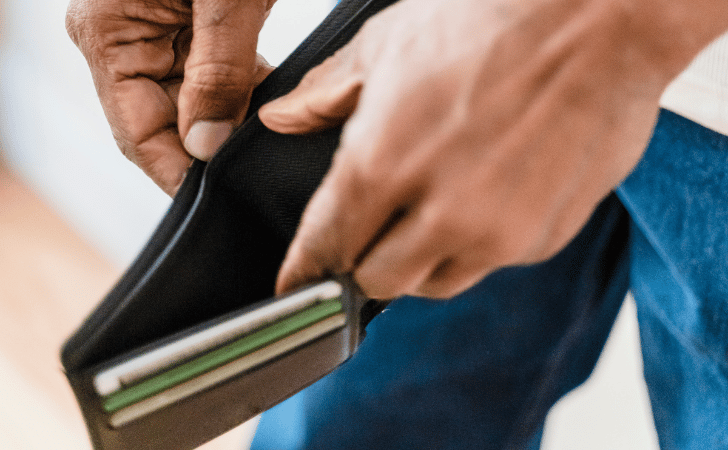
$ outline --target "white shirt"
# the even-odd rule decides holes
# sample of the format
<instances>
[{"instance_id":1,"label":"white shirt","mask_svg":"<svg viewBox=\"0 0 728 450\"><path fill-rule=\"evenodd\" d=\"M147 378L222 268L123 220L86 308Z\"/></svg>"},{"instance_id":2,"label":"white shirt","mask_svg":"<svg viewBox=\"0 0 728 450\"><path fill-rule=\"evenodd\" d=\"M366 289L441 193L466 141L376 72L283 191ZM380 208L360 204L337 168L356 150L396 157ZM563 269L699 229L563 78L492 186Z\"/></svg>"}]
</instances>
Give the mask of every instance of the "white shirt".
<instances>
[{"instance_id":1,"label":"white shirt","mask_svg":"<svg viewBox=\"0 0 728 450\"><path fill-rule=\"evenodd\" d=\"M698 56L692 63L668 88L663 95L661 103L663 107L723 134L728 135L728 32L715 41Z\"/></svg>"}]
</instances>

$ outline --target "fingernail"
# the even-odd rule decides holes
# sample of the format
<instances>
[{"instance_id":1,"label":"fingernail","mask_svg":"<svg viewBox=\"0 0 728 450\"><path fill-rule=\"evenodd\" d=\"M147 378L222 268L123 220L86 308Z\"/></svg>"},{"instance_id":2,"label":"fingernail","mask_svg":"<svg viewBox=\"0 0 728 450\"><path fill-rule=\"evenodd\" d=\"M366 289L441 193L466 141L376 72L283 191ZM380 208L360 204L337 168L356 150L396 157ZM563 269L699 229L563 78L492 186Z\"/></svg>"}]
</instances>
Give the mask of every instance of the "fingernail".
<instances>
[{"instance_id":1,"label":"fingernail","mask_svg":"<svg viewBox=\"0 0 728 450\"><path fill-rule=\"evenodd\" d=\"M206 161L210 160L214 156L218 149L232 133L233 129L232 123L225 121L198 121L192 125L185 139L184 145L188 153L194 157Z\"/></svg>"},{"instance_id":2,"label":"fingernail","mask_svg":"<svg viewBox=\"0 0 728 450\"><path fill-rule=\"evenodd\" d=\"M260 113L268 115L271 115L280 113L281 109L285 106L287 97L284 96L271 101L263 105L260 109Z\"/></svg>"},{"instance_id":3,"label":"fingernail","mask_svg":"<svg viewBox=\"0 0 728 450\"><path fill-rule=\"evenodd\" d=\"M286 133L288 131L288 127L294 114L292 114L291 104L288 100L288 97L281 97L262 106L259 112L259 117L265 126L275 131Z\"/></svg>"}]
</instances>

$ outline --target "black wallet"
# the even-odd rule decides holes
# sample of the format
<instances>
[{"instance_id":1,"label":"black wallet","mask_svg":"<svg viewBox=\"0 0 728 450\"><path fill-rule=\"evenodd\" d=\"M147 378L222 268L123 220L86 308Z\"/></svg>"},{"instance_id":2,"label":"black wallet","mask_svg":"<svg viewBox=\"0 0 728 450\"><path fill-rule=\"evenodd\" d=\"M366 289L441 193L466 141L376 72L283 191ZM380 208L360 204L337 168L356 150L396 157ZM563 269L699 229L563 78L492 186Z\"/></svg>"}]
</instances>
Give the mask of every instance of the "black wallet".
<instances>
[{"instance_id":1,"label":"black wallet","mask_svg":"<svg viewBox=\"0 0 728 450\"><path fill-rule=\"evenodd\" d=\"M275 279L304 207L325 174L338 143L340 128L304 136L278 135L263 126L255 112L262 104L291 90L305 73L351 39L367 19L396 0L344 0L280 67L275 70L253 93L248 117L208 164L195 160L169 210L140 255L107 296L63 346L61 360L82 411L95 450L181 450L195 448L287 398L327 374L351 356L362 339L364 326L383 308L383 304L364 298L346 277L328 280L283 297L273 297Z\"/></svg>"}]
</instances>

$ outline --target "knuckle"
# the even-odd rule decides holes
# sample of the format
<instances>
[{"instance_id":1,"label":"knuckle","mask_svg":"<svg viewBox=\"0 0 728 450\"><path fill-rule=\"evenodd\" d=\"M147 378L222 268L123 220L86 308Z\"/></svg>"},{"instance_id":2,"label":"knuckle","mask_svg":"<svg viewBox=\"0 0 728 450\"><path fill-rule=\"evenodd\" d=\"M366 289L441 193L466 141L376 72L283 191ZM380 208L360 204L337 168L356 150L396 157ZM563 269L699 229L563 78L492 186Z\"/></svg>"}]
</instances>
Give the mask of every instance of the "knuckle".
<instances>
[{"instance_id":1,"label":"knuckle","mask_svg":"<svg viewBox=\"0 0 728 450\"><path fill-rule=\"evenodd\" d=\"M68 35L74 43L74 44L78 45L79 22L79 18L77 17L75 9L73 8L74 4L72 1L66 13L65 20L65 28Z\"/></svg>"},{"instance_id":2,"label":"knuckle","mask_svg":"<svg viewBox=\"0 0 728 450\"><path fill-rule=\"evenodd\" d=\"M237 94L235 98L241 95L240 92L245 80L248 78L248 70L238 65L232 63L214 62L197 63L193 65L189 65L185 69L186 78L185 82L192 88L204 95L212 95L216 94L223 99L225 95Z\"/></svg>"},{"instance_id":3,"label":"knuckle","mask_svg":"<svg viewBox=\"0 0 728 450\"><path fill-rule=\"evenodd\" d=\"M85 21L93 7L89 4L88 0L72 0L66 9L65 22L66 29L70 37L75 40L79 32L82 28L81 24Z\"/></svg>"},{"instance_id":4,"label":"knuckle","mask_svg":"<svg viewBox=\"0 0 728 450\"><path fill-rule=\"evenodd\" d=\"M99 3L91 0L72 0L69 4L66 10L65 21L65 26L67 34L78 48L87 56L91 53L99 46L98 42L104 39L109 30L107 30L111 25L118 22L118 20L113 20L111 14L105 13Z\"/></svg>"},{"instance_id":5,"label":"knuckle","mask_svg":"<svg viewBox=\"0 0 728 450\"><path fill-rule=\"evenodd\" d=\"M126 158L138 166L143 167L154 165L152 160L151 162L149 152L144 152L143 147L160 132L157 130L150 130L144 127L134 126L134 124L129 124L124 128L112 125L112 134L119 149Z\"/></svg>"},{"instance_id":6,"label":"knuckle","mask_svg":"<svg viewBox=\"0 0 728 450\"><path fill-rule=\"evenodd\" d=\"M137 150L137 146L132 144L129 140L122 138L114 131L113 135L116 142L117 146L121 152L124 157L133 163L138 166L140 165L137 156L138 152Z\"/></svg>"},{"instance_id":7,"label":"knuckle","mask_svg":"<svg viewBox=\"0 0 728 450\"><path fill-rule=\"evenodd\" d=\"M492 271L492 267L480 264L475 264L467 258L460 258L445 259L432 273L431 276L418 287L417 295L423 295L435 299L450 299L459 295L474 285Z\"/></svg>"},{"instance_id":8,"label":"knuckle","mask_svg":"<svg viewBox=\"0 0 728 450\"><path fill-rule=\"evenodd\" d=\"M322 275L335 275L349 272L353 266L353 259L344 254L341 239L338 238L338 233L320 232L318 228L320 224L316 218L311 218L311 214L307 214L304 218L301 229L310 230L314 230L298 241L297 252L302 255L300 259L306 261L306 267L315 268ZM336 223L331 227L336 230Z\"/></svg>"},{"instance_id":9,"label":"knuckle","mask_svg":"<svg viewBox=\"0 0 728 450\"><path fill-rule=\"evenodd\" d=\"M385 13L374 16L365 22L361 28L360 32L358 34L362 36L368 36L377 35L388 32L391 28L392 24L388 23L385 11ZM359 39L367 40L363 37Z\"/></svg>"},{"instance_id":10,"label":"knuckle","mask_svg":"<svg viewBox=\"0 0 728 450\"><path fill-rule=\"evenodd\" d=\"M195 9L196 19L196 29L201 29L214 28L218 29L222 27L232 30L239 28L239 22L240 16L245 6L245 2L238 0L206 0L203 7L200 3L200 7ZM257 2L253 4L260 7L260 14L263 15L265 5L257 5L261 2Z\"/></svg>"},{"instance_id":11,"label":"knuckle","mask_svg":"<svg viewBox=\"0 0 728 450\"><path fill-rule=\"evenodd\" d=\"M138 167L151 179L164 190L169 193L174 191L181 181L184 176L184 172L178 172L170 162L167 152L154 145L150 145L151 139L135 144L127 140L117 139L117 144L124 156Z\"/></svg>"},{"instance_id":12,"label":"knuckle","mask_svg":"<svg viewBox=\"0 0 728 450\"><path fill-rule=\"evenodd\" d=\"M361 190L361 194L375 195L402 196L406 193L413 193L423 188L424 174L416 170L409 170L402 168L403 164L376 143L359 142L352 144L351 139L347 138L342 148L335 156L339 163L348 166L347 177L347 182Z\"/></svg>"},{"instance_id":13,"label":"knuckle","mask_svg":"<svg viewBox=\"0 0 728 450\"><path fill-rule=\"evenodd\" d=\"M140 147L148 137L147 138L148 132L143 135L142 131L134 128L127 127L123 128L116 126L111 121L111 126L112 134L117 145L117 146L125 157L136 165L140 166L144 165L143 157L143 152L140 151Z\"/></svg>"},{"instance_id":14,"label":"knuckle","mask_svg":"<svg viewBox=\"0 0 728 450\"><path fill-rule=\"evenodd\" d=\"M353 275L354 279L359 287L368 298L384 300L391 299L401 295L393 286L391 283L387 283L386 276L377 276L382 275L356 270Z\"/></svg>"},{"instance_id":15,"label":"knuckle","mask_svg":"<svg viewBox=\"0 0 728 450\"><path fill-rule=\"evenodd\" d=\"M462 242L471 242L476 236L477 225L469 221L465 215L453 213L449 207L438 202L429 202L423 206L419 212L419 221L423 235L442 246L449 247L458 246Z\"/></svg>"},{"instance_id":16,"label":"knuckle","mask_svg":"<svg viewBox=\"0 0 728 450\"><path fill-rule=\"evenodd\" d=\"M425 235L441 242L451 242L453 237L462 236L462 226L457 219L442 213L431 207L425 208L421 214L421 218L422 230Z\"/></svg>"}]
</instances>

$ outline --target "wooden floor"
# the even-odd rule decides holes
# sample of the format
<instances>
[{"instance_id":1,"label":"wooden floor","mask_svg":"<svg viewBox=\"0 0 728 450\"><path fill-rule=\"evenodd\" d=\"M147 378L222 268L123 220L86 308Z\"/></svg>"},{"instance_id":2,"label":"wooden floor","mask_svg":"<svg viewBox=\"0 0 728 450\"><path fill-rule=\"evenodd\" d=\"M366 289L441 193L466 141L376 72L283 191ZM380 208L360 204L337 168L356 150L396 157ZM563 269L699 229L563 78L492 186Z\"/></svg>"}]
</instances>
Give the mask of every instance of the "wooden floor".
<instances>
[{"instance_id":1,"label":"wooden floor","mask_svg":"<svg viewBox=\"0 0 728 450\"><path fill-rule=\"evenodd\" d=\"M95 252L24 185L4 169L0 168L0 400L0 450L81 450L90 448L78 409L60 367L58 353L63 341L75 328L121 273ZM240 428L204 446L205 450L242 449L251 434L249 426Z\"/></svg>"}]
</instances>

